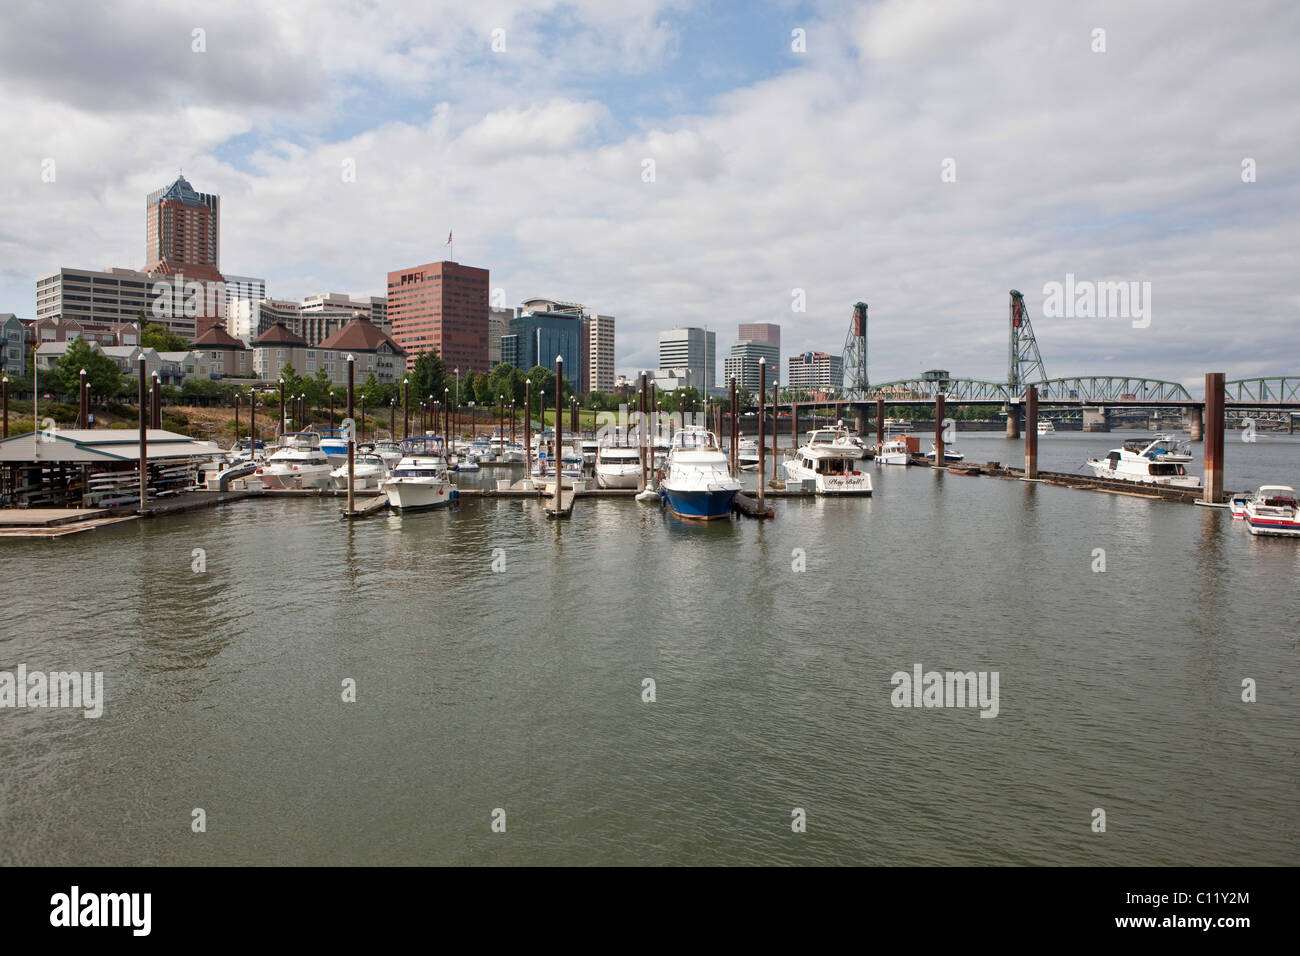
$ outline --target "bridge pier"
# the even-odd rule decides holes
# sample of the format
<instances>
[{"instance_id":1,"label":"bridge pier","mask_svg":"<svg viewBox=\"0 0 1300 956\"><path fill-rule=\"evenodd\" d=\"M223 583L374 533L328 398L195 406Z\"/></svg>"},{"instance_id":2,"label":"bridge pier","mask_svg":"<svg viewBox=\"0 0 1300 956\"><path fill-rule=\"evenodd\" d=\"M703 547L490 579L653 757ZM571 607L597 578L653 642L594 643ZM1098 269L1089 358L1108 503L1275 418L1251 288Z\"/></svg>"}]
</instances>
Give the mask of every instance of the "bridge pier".
<instances>
[{"instance_id":1,"label":"bridge pier","mask_svg":"<svg viewBox=\"0 0 1300 956\"><path fill-rule=\"evenodd\" d=\"M866 424L867 420L865 406L860 403L853 406L854 420L854 429L860 437L866 434Z\"/></svg>"},{"instance_id":2,"label":"bridge pier","mask_svg":"<svg viewBox=\"0 0 1300 956\"><path fill-rule=\"evenodd\" d=\"M1204 435L1204 410L1202 406L1195 406L1188 409L1186 415L1187 426L1190 433L1190 439L1194 442L1199 442L1203 441Z\"/></svg>"},{"instance_id":3,"label":"bridge pier","mask_svg":"<svg viewBox=\"0 0 1300 956\"><path fill-rule=\"evenodd\" d=\"M1083 408L1083 432L1110 432L1110 426L1108 409L1104 407L1099 407L1093 410Z\"/></svg>"},{"instance_id":4,"label":"bridge pier","mask_svg":"<svg viewBox=\"0 0 1300 956\"><path fill-rule=\"evenodd\" d=\"M1009 439L1020 439L1020 404L1008 403L1005 407L1007 415L1006 420L1006 429L1005 436Z\"/></svg>"},{"instance_id":5,"label":"bridge pier","mask_svg":"<svg viewBox=\"0 0 1300 956\"><path fill-rule=\"evenodd\" d=\"M876 446L877 453L885 440L885 404L883 399L877 399L876 406L876 433L877 437Z\"/></svg>"}]
</instances>

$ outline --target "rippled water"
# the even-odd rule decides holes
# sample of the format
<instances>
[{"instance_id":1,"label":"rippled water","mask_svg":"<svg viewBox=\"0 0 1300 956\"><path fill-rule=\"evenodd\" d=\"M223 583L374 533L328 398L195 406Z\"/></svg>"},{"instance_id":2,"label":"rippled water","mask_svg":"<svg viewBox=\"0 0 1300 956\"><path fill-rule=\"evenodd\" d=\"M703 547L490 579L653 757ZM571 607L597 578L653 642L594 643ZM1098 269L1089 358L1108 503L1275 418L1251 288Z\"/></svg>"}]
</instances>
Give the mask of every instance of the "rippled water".
<instances>
[{"instance_id":1,"label":"rippled water","mask_svg":"<svg viewBox=\"0 0 1300 956\"><path fill-rule=\"evenodd\" d=\"M1220 510L913 469L877 469L872 500L777 500L777 520L689 525L632 500L579 500L571 522L548 522L535 501L466 499L449 512L341 522L338 500L257 501L49 541L3 541L4 620L0 625L0 668L103 670L108 703L98 721L70 711L0 710L0 859L7 863L484 863L1295 864L1298 844L1297 600L1300 542L1254 538ZM998 670L1001 713L892 707L890 676L920 663L927 670ZM1229 487L1300 479L1300 443L1282 439L1228 449ZM1124 433L1043 438L1042 468L1055 468L1118 444ZM957 445L973 459L1016 462L1021 443L962 433ZM1258 681L1258 703L1241 702L1242 679ZM807 810L807 833L790 832L794 807ZM205 808L207 833L191 833L192 808ZM339 699L344 678L357 681L357 704ZM507 832L490 832L493 808L506 810ZM1095 807L1107 811L1107 833L1089 829ZM207 572L192 572L192 549L205 549ZM656 702L641 701L643 678L656 681ZM1105 549L1107 572L1092 572L1095 548Z\"/></svg>"}]
</instances>

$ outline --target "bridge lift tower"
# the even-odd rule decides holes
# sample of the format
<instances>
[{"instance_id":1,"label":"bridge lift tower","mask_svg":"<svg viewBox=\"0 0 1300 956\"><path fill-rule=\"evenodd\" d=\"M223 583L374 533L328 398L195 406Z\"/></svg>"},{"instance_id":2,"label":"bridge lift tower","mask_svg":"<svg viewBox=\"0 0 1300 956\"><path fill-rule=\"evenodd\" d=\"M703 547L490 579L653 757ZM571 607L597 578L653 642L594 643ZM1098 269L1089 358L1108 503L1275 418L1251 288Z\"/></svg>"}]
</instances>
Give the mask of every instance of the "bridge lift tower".
<instances>
[{"instance_id":1,"label":"bridge lift tower","mask_svg":"<svg viewBox=\"0 0 1300 956\"><path fill-rule=\"evenodd\" d=\"M844 396L850 399L861 399L865 397L869 388L868 373L867 330L868 308L867 303L860 301L855 304L851 324L843 349L843 372L846 380Z\"/></svg>"},{"instance_id":2,"label":"bridge lift tower","mask_svg":"<svg viewBox=\"0 0 1300 956\"><path fill-rule=\"evenodd\" d=\"M1025 385L1045 381L1047 377L1022 294L1016 290L1010 290L1010 346L1008 380L1009 394L1018 399L1023 397Z\"/></svg>"}]
</instances>

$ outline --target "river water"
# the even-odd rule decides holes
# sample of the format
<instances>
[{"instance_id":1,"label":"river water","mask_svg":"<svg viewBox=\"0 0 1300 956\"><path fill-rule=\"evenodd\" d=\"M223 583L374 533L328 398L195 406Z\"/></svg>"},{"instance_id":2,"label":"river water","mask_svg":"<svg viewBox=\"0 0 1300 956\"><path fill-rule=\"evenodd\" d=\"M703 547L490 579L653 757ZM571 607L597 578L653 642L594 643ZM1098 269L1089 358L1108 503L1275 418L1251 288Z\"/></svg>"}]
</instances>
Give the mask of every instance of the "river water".
<instances>
[{"instance_id":1,"label":"river water","mask_svg":"<svg viewBox=\"0 0 1300 956\"><path fill-rule=\"evenodd\" d=\"M548 522L536 501L468 499L441 513L340 521L338 500L261 500L52 540L3 541L0 669L103 671L106 702L98 720L72 710L0 709L0 863L914 864L1296 864L1298 856L1297 588L1300 541L1253 538L1223 510L929 471L871 466L877 491L871 500L776 500L776 520L689 525L633 500L579 500L570 522ZM998 672L997 717L983 719L978 708L895 708L893 674L922 670ZM1252 446L1228 441L1228 488L1300 481L1300 439L1268 436ZM1040 466L1068 472L1131 433L1044 437ZM957 446L973 460L1022 464L1022 443L962 432ZM194 808L204 810L207 832L192 832ZM356 702L342 701L344 680L356 681ZM1244 680L1255 681L1257 701L1242 702ZM791 831L796 808L804 811L807 832ZM496 809L504 810L505 833L491 829Z\"/></svg>"}]
</instances>

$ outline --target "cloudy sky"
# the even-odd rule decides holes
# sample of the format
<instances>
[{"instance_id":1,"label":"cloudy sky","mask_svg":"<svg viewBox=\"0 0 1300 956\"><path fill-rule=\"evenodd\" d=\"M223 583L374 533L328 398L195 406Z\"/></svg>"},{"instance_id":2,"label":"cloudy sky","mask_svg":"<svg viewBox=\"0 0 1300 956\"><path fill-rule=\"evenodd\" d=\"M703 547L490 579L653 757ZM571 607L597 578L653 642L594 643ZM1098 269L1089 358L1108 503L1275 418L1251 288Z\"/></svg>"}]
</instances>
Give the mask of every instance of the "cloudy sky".
<instances>
[{"instance_id":1,"label":"cloudy sky","mask_svg":"<svg viewBox=\"0 0 1300 956\"><path fill-rule=\"evenodd\" d=\"M1140 374L1198 384L1207 369L1242 376L1300 372L1297 222L1300 176L1300 6L1290 2L1055 2L1042 0L704 3L652 0L198 3L10 4L1 43L0 310L35 314L34 278L57 267L144 266L144 196L183 172L196 188L223 196L222 270L267 278L269 294L292 299L323 291L383 295L386 271L442 258L450 228L458 261L487 268L508 305L536 295L570 299L617 318L619 371L655 366L658 330L701 324L718 331L719 364L743 320L780 323L784 351L841 350L855 300L870 303L870 378L884 382L938 366L967 377L1005 379L1008 289L1024 291L1049 374ZM1044 316L1044 286L1075 279L1151 283L1150 319Z\"/></svg>"}]
</instances>

